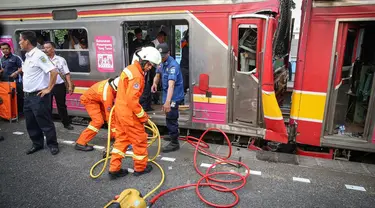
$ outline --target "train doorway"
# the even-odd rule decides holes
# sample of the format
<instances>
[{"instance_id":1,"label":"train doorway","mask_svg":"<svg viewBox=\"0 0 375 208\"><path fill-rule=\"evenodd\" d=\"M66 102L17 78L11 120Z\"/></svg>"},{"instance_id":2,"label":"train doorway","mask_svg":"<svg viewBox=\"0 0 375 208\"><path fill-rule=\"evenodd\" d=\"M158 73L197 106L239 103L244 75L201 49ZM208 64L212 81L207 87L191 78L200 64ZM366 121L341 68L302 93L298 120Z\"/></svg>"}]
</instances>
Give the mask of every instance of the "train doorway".
<instances>
[{"instance_id":1,"label":"train doorway","mask_svg":"<svg viewBox=\"0 0 375 208\"><path fill-rule=\"evenodd\" d=\"M334 54L333 70L331 82L332 82L328 103L325 132L324 133L325 141L340 146L344 146L349 142L354 143L358 143L357 150L365 150L369 148L368 143L375 143L374 132L375 108L374 110L375 98L374 92L375 84L374 80L375 72L375 38L375 21L354 21L352 22L339 22L338 27L336 41L336 50ZM370 148L375 148L373 144Z\"/></svg>"},{"instance_id":2,"label":"train doorway","mask_svg":"<svg viewBox=\"0 0 375 208\"><path fill-rule=\"evenodd\" d=\"M180 114L179 119L183 124L190 120L192 109L190 100L191 100L191 81L189 66L188 61L189 63L189 51L184 47L189 47L188 40L189 26L187 20L154 20L152 21L128 21L123 23L124 45L124 54L125 66L131 64L134 52L140 47L145 46L150 46L154 47L161 42L164 42L168 44L170 51L170 55L177 63L180 67L180 70L183 76L183 80L188 89L185 90L185 95L183 103L179 107ZM150 91L157 69L152 69L149 75L146 75L145 79L146 83L143 95L140 100L141 104L145 110L151 117L159 122L159 118L162 124L165 119L165 114L162 110L163 103L162 102L162 80L159 81L158 89L156 93L151 93ZM164 34L164 40L159 40L158 35L160 32ZM136 34L140 31L142 32L141 38L137 40Z\"/></svg>"}]
</instances>

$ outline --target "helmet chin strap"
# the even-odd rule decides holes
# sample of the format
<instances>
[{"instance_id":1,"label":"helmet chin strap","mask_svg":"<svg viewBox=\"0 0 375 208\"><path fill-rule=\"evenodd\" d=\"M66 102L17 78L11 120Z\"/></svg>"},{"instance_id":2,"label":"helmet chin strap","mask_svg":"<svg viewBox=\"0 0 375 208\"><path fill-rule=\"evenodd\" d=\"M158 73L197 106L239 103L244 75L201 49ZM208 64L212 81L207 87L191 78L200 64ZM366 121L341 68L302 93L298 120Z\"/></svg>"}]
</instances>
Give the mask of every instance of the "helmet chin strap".
<instances>
[{"instance_id":1,"label":"helmet chin strap","mask_svg":"<svg viewBox=\"0 0 375 208\"><path fill-rule=\"evenodd\" d=\"M143 71L146 71L144 69L146 64L147 64L148 61L140 59L140 64Z\"/></svg>"}]
</instances>

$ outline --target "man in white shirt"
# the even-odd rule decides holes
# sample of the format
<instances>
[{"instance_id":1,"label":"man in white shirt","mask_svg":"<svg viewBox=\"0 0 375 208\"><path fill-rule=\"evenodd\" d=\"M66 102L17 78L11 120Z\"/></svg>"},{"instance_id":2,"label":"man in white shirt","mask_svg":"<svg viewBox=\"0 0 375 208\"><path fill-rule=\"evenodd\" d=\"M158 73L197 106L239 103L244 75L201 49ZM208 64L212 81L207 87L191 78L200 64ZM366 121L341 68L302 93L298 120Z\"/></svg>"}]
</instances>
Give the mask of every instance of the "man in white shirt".
<instances>
[{"instance_id":1,"label":"man in white shirt","mask_svg":"<svg viewBox=\"0 0 375 208\"><path fill-rule=\"evenodd\" d=\"M65 128L69 130L74 130L73 126L70 125L71 123L68 115L66 103L66 94L67 89L66 88L65 81L61 78L60 73L65 77L69 88L68 90L71 95L73 93L72 82L71 84L70 73L66 60L62 57L55 54L55 50L56 46L54 42L46 41L44 44L44 51L53 63L57 69L59 74L57 76L57 80L55 85L52 90L51 95L51 103L54 97L55 99L59 115Z\"/></svg>"},{"instance_id":2,"label":"man in white shirt","mask_svg":"<svg viewBox=\"0 0 375 208\"><path fill-rule=\"evenodd\" d=\"M164 31L160 31L157 35L156 39L151 42L153 43L155 48L160 44L165 42L165 37L166 39L167 35Z\"/></svg>"},{"instance_id":3,"label":"man in white shirt","mask_svg":"<svg viewBox=\"0 0 375 208\"><path fill-rule=\"evenodd\" d=\"M52 120L51 107L51 92L56 82L57 74L56 68L46 55L40 49L36 48L37 42L36 34L32 31L25 31L20 33L20 39L19 44L22 50L26 51L25 58L22 69L24 74L23 79L24 101L24 112L27 130L33 145L25 154L32 154L44 148L44 136L46 137L47 145L50 149L52 155L56 155L59 151L55 126Z\"/></svg>"}]
</instances>

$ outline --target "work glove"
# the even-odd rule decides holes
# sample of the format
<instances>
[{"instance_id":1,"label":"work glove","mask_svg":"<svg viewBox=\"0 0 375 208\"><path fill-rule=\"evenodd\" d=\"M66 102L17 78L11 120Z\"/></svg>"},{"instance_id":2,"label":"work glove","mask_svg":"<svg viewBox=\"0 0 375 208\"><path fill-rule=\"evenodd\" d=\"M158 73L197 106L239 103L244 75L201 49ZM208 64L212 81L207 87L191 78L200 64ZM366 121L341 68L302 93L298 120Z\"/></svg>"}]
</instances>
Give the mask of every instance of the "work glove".
<instances>
[{"instance_id":1,"label":"work glove","mask_svg":"<svg viewBox=\"0 0 375 208\"><path fill-rule=\"evenodd\" d=\"M141 119L140 117L140 122L143 124L147 123L147 122L149 118L148 114L146 112L145 114Z\"/></svg>"}]
</instances>

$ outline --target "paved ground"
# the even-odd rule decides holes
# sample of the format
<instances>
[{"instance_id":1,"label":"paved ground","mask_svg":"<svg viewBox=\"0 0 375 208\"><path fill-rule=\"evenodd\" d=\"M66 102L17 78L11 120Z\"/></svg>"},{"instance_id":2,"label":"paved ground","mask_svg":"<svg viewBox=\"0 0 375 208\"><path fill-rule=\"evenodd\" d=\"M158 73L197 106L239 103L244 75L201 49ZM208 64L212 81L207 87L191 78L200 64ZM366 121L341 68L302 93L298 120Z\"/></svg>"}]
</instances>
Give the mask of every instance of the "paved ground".
<instances>
[{"instance_id":1,"label":"paved ground","mask_svg":"<svg viewBox=\"0 0 375 208\"><path fill-rule=\"evenodd\" d=\"M62 128L61 123L56 123L61 152L53 157L47 149L28 156L24 153L31 145L23 121L13 124L0 121L0 131L6 138L0 144L0 207L102 207L115 195L127 188L136 188L144 194L153 189L160 180L160 172L156 168L152 174L145 175L138 178L130 175L118 180L110 181L106 172L98 179L90 179L89 170L94 163L101 158L101 147L106 145L104 128L92 142L97 145L98 150L86 153L74 150L72 144L85 127L75 125L75 130L71 131ZM248 179L246 186L239 190L240 202L237 207L375 207L375 166L366 164L327 160L278 154L267 155L278 159L295 160L294 164L257 160L266 156L260 152L251 152L245 149L233 148L233 159L237 161L239 157L251 168L251 175ZM195 183L199 178L192 164L193 150L189 144L183 144L182 149L177 152L162 155L156 160L164 167L166 174L166 180L161 190L189 183ZM194 190L190 189L177 191L164 196L152 207L177 207L181 208L204 207L209 207L199 200ZM220 193L213 191L208 188L201 188L203 194L208 200L218 203L230 203L233 199L230 194ZM226 146L210 145L213 151L223 155L227 150ZM231 170L243 173L243 169L237 169L231 166L218 166L214 170ZM214 160L200 155L198 159L199 166L203 163L212 164ZM128 159L122 166L131 168L132 162ZM164 161L165 158L174 158L174 161ZM151 148L150 153L155 154L155 148ZM204 172L205 167L199 167Z\"/></svg>"}]
</instances>

